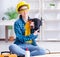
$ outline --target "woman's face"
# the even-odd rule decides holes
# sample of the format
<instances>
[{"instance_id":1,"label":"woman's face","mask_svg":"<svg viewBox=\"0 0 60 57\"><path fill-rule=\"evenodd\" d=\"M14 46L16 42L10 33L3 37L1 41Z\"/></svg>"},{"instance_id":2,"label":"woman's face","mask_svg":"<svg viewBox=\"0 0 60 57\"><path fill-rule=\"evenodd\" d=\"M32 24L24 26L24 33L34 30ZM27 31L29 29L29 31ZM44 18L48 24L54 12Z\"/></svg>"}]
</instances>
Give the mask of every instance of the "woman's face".
<instances>
[{"instance_id":1,"label":"woman's face","mask_svg":"<svg viewBox=\"0 0 60 57\"><path fill-rule=\"evenodd\" d=\"M20 15L21 13L22 17L27 17L28 15L28 9L23 10L19 11L19 13Z\"/></svg>"}]
</instances>

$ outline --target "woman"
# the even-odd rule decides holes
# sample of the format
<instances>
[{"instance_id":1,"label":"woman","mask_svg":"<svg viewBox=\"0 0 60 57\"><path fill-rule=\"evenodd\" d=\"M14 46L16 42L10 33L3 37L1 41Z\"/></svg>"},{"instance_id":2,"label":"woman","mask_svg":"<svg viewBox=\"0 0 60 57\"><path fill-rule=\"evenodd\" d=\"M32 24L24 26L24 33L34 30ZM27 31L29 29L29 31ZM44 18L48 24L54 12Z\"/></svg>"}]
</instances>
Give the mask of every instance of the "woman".
<instances>
[{"instance_id":1,"label":"woman","mask_svg":"<svg viewBox=\"0 0 60 57\"><path fill-rule=\"evenodd\" d=\"M44 55L45 54L45 50L41 49L43 48L38 47L35 41L36 37L37 39L38 34L38 30L37 30L33 33L34 32L30 32L29 35L25 35L26 30L25 32L26 29L24 28L27 26L25 26L28 21L30 18L28 16L28 12L30 8L29 4L27 4L27 3L23 1L17 4L17 11L20 15L19 19L14 23L14 29L16 36L16 38L14 44L10 45L9 50L13 53L17 54L18 56L23 55L25 55L25 51L27 47L28 48L30 52L30 55L33 56L40 55ZM34 25L33 21L30 25L34 26ZM29 25L28 27L30 27Z\"/></svg>"}]
</instances>

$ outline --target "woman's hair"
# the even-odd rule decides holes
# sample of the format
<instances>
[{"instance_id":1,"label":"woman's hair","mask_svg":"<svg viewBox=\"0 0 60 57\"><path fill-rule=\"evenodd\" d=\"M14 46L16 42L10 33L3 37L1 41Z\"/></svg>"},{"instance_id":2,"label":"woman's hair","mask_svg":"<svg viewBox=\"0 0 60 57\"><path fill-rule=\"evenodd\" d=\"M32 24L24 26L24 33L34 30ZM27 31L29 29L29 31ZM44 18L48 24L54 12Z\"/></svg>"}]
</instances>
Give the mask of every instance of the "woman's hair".
<instances>
[{"instance_id":1,"label":"woman's hair","mask_svg":"<svg viewBox=\"0 0 60 57\"><path fill-rule=\"evenodd\" d=\"M22 15L19 15L19 18L22 18ZM29 15L28 18L29 19L30 19Z\"/></svg>"},{"instance_id":2,"label":"woman's hair","mask_svg":"<svg viewBox=\"0 0 60 57\"><path fill-rule=\"evenodd\" d=\"M22 15L19 15L19 18L22 18Z\"/></svg>"}]
</instances>

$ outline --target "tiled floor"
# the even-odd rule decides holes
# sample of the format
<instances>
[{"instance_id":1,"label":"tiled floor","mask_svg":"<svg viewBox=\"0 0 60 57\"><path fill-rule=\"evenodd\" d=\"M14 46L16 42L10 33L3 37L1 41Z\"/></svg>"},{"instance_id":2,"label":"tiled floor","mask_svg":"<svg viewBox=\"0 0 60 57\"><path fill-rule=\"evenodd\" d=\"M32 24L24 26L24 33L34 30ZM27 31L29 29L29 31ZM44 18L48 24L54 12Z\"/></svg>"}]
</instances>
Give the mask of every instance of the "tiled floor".
<instances>
[{"instance_id":1,"label":"tiled floor","mask_svg":"<svg viewBox=\"0 0 60 57\"><path fill-rule=\"evenodd\" d=\"M51 53L52 52L60 52L60 42L40 42L36 44L40 45L38 46L41 47L45 49L49 49ZM10 50L8 48L10 44L13 44L13 42L7 42L7 43L4 41L0 41L0 52L3 51Z\"/></svg>"}]
</instances>

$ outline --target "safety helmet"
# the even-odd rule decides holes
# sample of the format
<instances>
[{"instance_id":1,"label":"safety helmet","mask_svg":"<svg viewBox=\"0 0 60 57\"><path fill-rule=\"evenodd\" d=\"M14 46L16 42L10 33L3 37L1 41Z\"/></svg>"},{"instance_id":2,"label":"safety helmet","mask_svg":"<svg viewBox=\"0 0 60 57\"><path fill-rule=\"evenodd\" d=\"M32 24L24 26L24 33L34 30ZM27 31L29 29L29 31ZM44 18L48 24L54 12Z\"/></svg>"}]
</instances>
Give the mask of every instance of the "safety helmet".
<instances>
[{"instance_id":1,"label":"safety helmet","mask_svg":"<svg viewBox=\"0 0 60 57\"><path fill-rule=\"evenodd\" d=\"M29 10L30 8L30 4L29 4L24 1L22 1L18 3L16 9L16 10L18 13L18 9L24 6L26 6Z\"/></svg>"}]
</instances>

